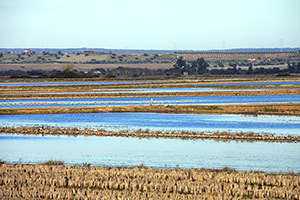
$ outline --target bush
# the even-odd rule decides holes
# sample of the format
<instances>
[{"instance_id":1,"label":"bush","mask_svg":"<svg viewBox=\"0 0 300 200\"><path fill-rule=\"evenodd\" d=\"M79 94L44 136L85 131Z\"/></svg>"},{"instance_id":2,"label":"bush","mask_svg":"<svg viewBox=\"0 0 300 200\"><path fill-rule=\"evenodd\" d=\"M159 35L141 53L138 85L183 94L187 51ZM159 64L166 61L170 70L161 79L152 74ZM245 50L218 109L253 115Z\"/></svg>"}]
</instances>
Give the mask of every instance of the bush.
<instances>
[{"instance_id":1,"label":"bush","mask_svg":"<svg viewBox=\"0 0 300 200\"><path fill-rule=\"evenodd\" d=\"M288 72L284 72L286 73L280 73L276 75L278 76L290 76L290 73Z\"/></svg>"},{"instance_id":2,"label":"bush","mask_svg":"<svg viewBox=\"0 0 300 200\"><path fill-rule=\"evenodd\" d=\"M107 78L115 78L117 76L113 74L108 74L104 77Z\"/></svg>"},{"instance_id":3,"label":"bush","mask_svg":"<svg viewBox=\"0 0 300 200\"><path fill-rule=\"evenodd\" d=\"M9 77L12 78L32 78L32 77L26 74L22 75L16 75Z\"/></svg>"}]
</instances>

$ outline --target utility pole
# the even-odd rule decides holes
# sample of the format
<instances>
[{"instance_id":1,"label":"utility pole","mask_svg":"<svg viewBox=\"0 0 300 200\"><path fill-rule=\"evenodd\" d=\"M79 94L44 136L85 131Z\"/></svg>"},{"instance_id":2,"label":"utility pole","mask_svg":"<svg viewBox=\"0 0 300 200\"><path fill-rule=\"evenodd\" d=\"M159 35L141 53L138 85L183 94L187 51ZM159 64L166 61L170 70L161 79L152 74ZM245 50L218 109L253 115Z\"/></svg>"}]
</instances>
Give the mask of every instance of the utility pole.
<instances>
[{"instance_id":1,"label":"utility pole","mask_svg":"<svg viewBox=\"0 0 300 200\"><path fill-rule=\"evenodd\" d=\"M281 52L283 52L283 39L280 39Z\"/></svg>"},{"instance_id":2,"label":"utility pole","mask_svg":"<svg viewBox=\"0 0 300 200\"><path fill-rule=\"evenodd\" d=\"M174 42L174 50L175 60L177 58L176 51L176 42Z\"/></svg>"},{"instance_id":3,"label":"utility pole","mask_svg":"<svg viewBox=\"0 0 300 200\"><path fill-rule=\"evenodd\" d=\"M223 52L225 52L225 46L226 42L225 41L221 42L223 43Z\"/></svg>"}]
</instances>

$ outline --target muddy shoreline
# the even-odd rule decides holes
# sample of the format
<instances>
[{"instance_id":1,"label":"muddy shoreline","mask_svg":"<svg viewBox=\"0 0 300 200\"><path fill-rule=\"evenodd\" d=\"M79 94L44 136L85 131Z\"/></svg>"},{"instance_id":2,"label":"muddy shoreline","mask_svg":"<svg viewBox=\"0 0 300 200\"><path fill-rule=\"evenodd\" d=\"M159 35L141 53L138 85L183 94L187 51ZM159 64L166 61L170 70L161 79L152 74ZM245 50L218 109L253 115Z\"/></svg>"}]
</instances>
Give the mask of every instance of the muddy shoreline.
<instances>
[{"instance_id":1,"label":"muddy shoreline","mask_svg":"<svg viewBox=\"0 0 300 200\"><path fill-rule=\"evenodd\" d=\"M231 199L254 198L265 199L269 198L300 199L300 175L292 173L281 174L276 173L267 174L262 172L236 172L234 169L226 168L220 170L200 169L182 169L178 168L174 169L147 168L142 166L138 166L130 168L118 167L94 167L84 166L50 165L40 164L36 165L20 164L0 164L0 198L3 199L100 199Z\"/></svg>"},{"instance_id":2,"label":"muddy shoreline","mask_svg":"<svg viewBox=\"0 0 300 200\"><path fill-rule=\"evenodd\" d=\"M36 135L40 135L44 136L47 135L51 135L60 136L58 135L77 136L82 135L86 136L119 137L125 137L148 138L160 138L183 139L189 139L193 140L198 139L209 139L219 141L228 141L232 140L239 141L251 141L274 142L291 142L296 143L300 142L300 136L297 137L289 136L262 135L251 132L245 133L235 133L221 132L217 131L211 134L188 132L175 132L145 131L139 130L135 132L121 131L118 132L101 130L91 130L87 129L81 130L76 128L60 129L62 128L28 127L0 127L0 133L13 134Z\"/></svg>"}]
</instances>

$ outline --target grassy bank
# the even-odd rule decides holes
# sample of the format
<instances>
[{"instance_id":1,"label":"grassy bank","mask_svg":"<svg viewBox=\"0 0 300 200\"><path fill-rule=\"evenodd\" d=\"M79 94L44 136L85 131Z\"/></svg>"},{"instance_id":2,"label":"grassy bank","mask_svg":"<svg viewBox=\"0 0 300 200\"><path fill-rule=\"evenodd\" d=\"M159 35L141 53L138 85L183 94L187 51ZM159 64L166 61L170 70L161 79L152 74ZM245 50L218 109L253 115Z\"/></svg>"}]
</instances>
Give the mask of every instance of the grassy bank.
<instances>
[{"instance_id":1,"label":"grassy bank","mask_svg":"<svg viewBox=\"0 0 300 200\"><path fill-rule=\"evenodd\" d=\"M87 129L81 130L76 128L60 129L62 128L44 127L0 127L0 133L16 134L37 135L61 135L76 136L80 135L89 136L119 137L125 137L148 138L161 138L184 139L193 139L191 140L200 139L209 139L219 141L227 141L231 140L242 141L252 141L275 142L300 142L300 136L296 137L288 136L282 136L266 135L256 134L252 132L244 133L237 133L221 132L217 131L211 134L200 133L190 132L170 132L150 131L146 130L146 131L139 130L135 132L121 131L118 132L101 130L91 130Z\"/></svg>"},{"instance_id":2,"label":"grassy bank","mask_svg":"<svg viewBox=\"0 0 300 200\"><path fill-rule=\"evenodd\" d=\"M49 107L29 108L4 108L0 109L0 114L4 115L13 114L41 114L76 113L100 113L123 112L143 112L164 113L197 114L233 114L256 115L283 115L300 116L300 103L288 103L286 104L243 104L221 105L176 105L172 106L156 105L150 105L144 106L140 105L134 106L121 106L105 107L107 106L99 107L55 107L47 108Z\"/></svg>"},{"instance_id":3,"label":"grassy bank","mask_svg":"<svg viewBox=\"0 0 300 200\"><path fill-rule=\"evenodd\" d=\"M251 171L247 172L237 172L233 169L225 168L219 170L201 169L182 169L178 168L174 169L147 168L143 166L138 166L129 168L119 167L98 167L80 166L57 165L41 164L37 165L9 164L0 164L0 199L38 199L42 198L51 199L155 199L241 199L246 198L273 199L300 199L300 178L299 174L290 173L286 174L255 172Z\"/></svg>"},{"instance_id":4,"label":"grassy bank","mask_svg":"<svg viewBox=\"0 0 300 200\"><path fill-rule=\"evenodd\" d=\"M3 94L0 99L44 99L49 98L53 99L66 98L107 98L111 97L118 98L128 97L132 98L137 97L172 97L205 96L247 96L270 95L300 95L300 90L283 90L281 91L239 91L217 92L172 92L150 93L87 93L63 94L24 94L20 95L12 94Z\"/></svg>"}]
</instances>

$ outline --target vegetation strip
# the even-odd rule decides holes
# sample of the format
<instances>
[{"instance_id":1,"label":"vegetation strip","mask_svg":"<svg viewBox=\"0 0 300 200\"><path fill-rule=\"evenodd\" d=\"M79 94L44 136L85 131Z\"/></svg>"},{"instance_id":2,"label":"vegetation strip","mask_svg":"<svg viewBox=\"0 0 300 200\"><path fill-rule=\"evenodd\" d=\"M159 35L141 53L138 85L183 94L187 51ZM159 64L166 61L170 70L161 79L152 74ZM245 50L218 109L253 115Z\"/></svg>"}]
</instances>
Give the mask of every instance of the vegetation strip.
<instances>
[{"instance_id":1,"label":"vegetation strip","mask_svg":"<svg viewBox=\"0 0 300 200\"><path fill-rule=\"evenodd\" d=\"M70 113L101 113L124 112L142 112L165 113L195 114L234 114L257 115L281 115L300 116L300 103L288 103L286 104L246 104L216 105L176 105L172 106L156 105L149 105L145 106L141 105L135 106L118 106L108 107L104 106L100 107L43 107L34 108L36 107L28 108L4 108L0 109L0 114L4 115L11 114L47 114Z\"/></svg>"},{"instance_id":2,"label":"vegetation strip","mask_svg":"<svg viewBox=\"0 0 300 200\"><path fill-rule=\"evenodd\" d=\"M237 172L233 169L225 168L219 170L203 169L183 169L177 168L175 169L147 168L142 165L129 168L123 167L92 167L87 163L83 163L83 166L77 166L61 165L61 162L46 162L43 164L34 165L22 164L0 164L0 199L38 199L42 198L51 199L236 199L251 198L268 199L272 198L279 199L300 199L300 174L288 173L284 174L274 173L269 174L261 172Z\"/></svg>"},{"instance_id":3,"label":"vegetation strip","mask_svg":"<svg viewBox=\"0 0 300 200\"><path fill-rule=\"evenodd\" d=\"M236 140L243 141L253 141L276 142L300 142L300 136L296 137L290 136L291 135L286 136L262 135L251 132L247 133L235 133L221 132L217 131L211 134L206 134L203 132L199 133L191 132L193 133L181 131L180 133L176 132L165 132L155 131L157 132L147 130L145 131L139 130L135 132L121 131L118 132L101 130L92 130L86 129L82 130L75 128L71 128L63 129L59 128L31 127L0 127L0 133L7 133L35 135L61 135L76 136L80 135L89 136L94 136L117 137L126 137L149 138L162 138L185 139L210 139L220 141Z\"/></svg>"},{"instance_id":4,"label":"vegetation strip","mask_svg":"<svg viewBox=\"0 0 300 200\"><path fill-rule=\"evenodd\" d=\"M70 99L75 98L73 99L80 98L107 98L111 97L118 98L131 97L129 98L140 97L174 97L197 96L247 96L270 95L300 95L300 90L284 90L280 91L239 91L217 92L172 92L150 93L121 93L123 92L117 93L89 93L65 94L32 94L14 95L2 94L0 98L4 100L7 99L57 99L66 98Z\"/></svg>"}]
</instances>

